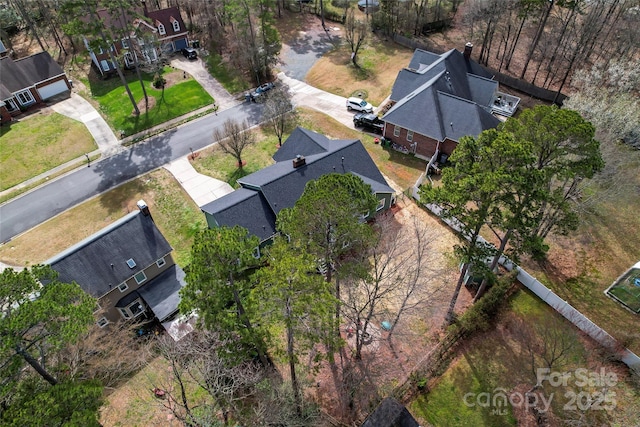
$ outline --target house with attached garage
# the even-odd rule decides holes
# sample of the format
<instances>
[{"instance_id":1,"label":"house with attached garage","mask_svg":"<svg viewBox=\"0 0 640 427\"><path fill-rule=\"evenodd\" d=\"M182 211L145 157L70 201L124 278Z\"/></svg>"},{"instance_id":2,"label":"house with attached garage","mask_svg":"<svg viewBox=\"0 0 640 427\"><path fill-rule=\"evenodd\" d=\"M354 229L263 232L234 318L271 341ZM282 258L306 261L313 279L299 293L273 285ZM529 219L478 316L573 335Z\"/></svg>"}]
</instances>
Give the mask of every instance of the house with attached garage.
<instances>
[{"instance_id":1,"label":"house with attached garage","mask_svg":"<svg viewBox=\"0 0 640 427\"><path fill-rule=\"evenodd\" d=\"M462 136L476 136L485 130L496 127L500 122L497 116L507 117L515 114L520 98L498 91L498 81L493 80L492 74L471 59L472 45L468 42L463 53L453 49L440 55L417 48L408 67L400 71L394 83L390 97L391 106L381 118L386 124L382 135L392 142L406 148L410 152L421 158L442 162L451 154Z\"/></svg>"},{"instance_id":2,"label":"house with attached garage","mask_svg":"<svg viewBox=\"0 0 640 427\"><path fill-rule=\"evenodd\" d=\"M376 212L371 212L364 218L372 218L378 213L390 208L395 201L395 190L389 186L362 144L359 140L332 140L323 135L298 127L290 135L273 157L275 164L239 179L240 188L201 207L206 217L209 227L230 226L238 225L244 227L252 234L258 236L263 244L269 241L276 232L276 216L282 209L293 207L302 194L307 183L329 173L348 173L356 175L369 185L379 201Z\"/></svg>"},{"instance_id":3,"label":"house with attached garage","mask_svg":"<svg viewBox=\"0 0 640 427\"><path fill-rule=\"evenodd\" d=\"M58 97L65 98L70 96L71 84L62 68L53 59L47 52L41 52L33 55L15 60L7 56L0 58L0 114L2 123L11 121L14 116L18 115L23 111Z\"/></svg>"},{"instance_id":4,"label":"house with attached garage","mask_svg":"<svg viewBox=\"0 0 640 427\"><path fill-rule=\"evenodd\" d=\"M108 47L115 58L122 58L124 68L134 68L136 59L139 63L150 64L159 61L163 55L168 55L179 51L188 46L188 32L177 6L153 11L149 11L145 1L142 8L129 13L110 12L106 9L101 9L96 12L98 18L111 33L120 37ZM106 76L113 74L116 70L107 47L99 45L100 41L95 39L91 40L85 37L84 42L89 53L93 64L101 75ZM91 21L90 17L85 17L85 21Z\"/></svg>"},{"instance_id":5,"label":"house with attached garage","mask_svg":"<svg viewBox=\"0 0 640 427\"><path fill-rule=\"evenodd\" d=\"M66 282L76 281L85 292L97 299L96 317L97 325L101 327L123 320L145 319L150 320L155 318L160 322L168 322L177 313L180 300L179 291L185 284L185 273L174 261L171 255L172 248L155 224L148 207L143 201L138 201L138 209L63 252L46 261L59 275L60 280Z\"/></svg>"}]
</instances>

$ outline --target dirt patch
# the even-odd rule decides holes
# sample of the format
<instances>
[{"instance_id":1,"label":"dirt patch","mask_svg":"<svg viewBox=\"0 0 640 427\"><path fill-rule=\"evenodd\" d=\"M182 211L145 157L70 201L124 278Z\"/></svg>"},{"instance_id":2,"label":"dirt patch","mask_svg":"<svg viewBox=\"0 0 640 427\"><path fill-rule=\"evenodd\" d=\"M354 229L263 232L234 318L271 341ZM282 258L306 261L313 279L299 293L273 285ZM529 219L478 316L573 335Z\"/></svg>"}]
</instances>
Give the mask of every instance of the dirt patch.
<instances>
[{"instance_id":1,"label":"dirt patch","mask_svg":"<svg viewBox=\"0 0 640 427\"><path fill-rule=\"evenodd\" d=\"M353 361L354 341L353 325L343 325L341 331L347 345L337 357L334 369L326 362L320 365L318 373L308 378L316 386L307 389L307 393L314 398L329 415L344 421L360 420L372 409L371 404L379 401L380 397L387 396L394 387L405 382L442 336L445 316L459 271L449 256L458 239L436 219L407 198L400 198L393 215L399 227L409 227L415 219L428 226L433 233L429 252L433 255L430 267L438 270L438 274L430 278L419 292L431 295L427 304L417 311L408 313L401 318L390 340L388 331L381 327L381 319L376 319L367 344L363 346L363 356L361 361ZM463 290L458 300L457 311L462 311L471 304L472 296ZM356 396L351 404L343 397L349 394L348 384L349 378L357 383L353 387ZM354 414L351 408L358 408L363 412Z\"/></svg>"}]
</instances>

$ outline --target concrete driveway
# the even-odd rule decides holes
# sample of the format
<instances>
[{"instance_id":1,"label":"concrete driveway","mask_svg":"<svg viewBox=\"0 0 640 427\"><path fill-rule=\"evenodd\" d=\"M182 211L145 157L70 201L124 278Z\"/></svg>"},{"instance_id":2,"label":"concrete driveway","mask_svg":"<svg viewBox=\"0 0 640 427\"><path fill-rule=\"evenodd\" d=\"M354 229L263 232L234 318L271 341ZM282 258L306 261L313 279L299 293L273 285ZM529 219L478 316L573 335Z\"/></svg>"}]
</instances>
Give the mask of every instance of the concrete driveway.
<instances>
[{"instance_id":1,"label":"concrete driveway","mask_svg":"<svg viewBox=\"0 0 640 427\"><path fill-rule=\"evenodd\" d=\"M85 125L93 137L101 153L106 156L113 154L120 148L120 143L106 122L89 102L72 91L70 98L64 100L51 105L51 109L56 112L81 122Z\"/></svg>"},{"instance_id":2,"label":"concrete driveway","mask_svg":"<svg viewBox=\"0 0 640 427\"><path fill-rule=\"evenodd\" d=\"M221 111L232 107L242 102L244 98L238 100L232 95L215 79L209 74L203 61L199 58L195 60L189 60L182 56L176 56L170 63L173 67L187 72L192 75L195 79L214 99L216 104Z\"/></svg>"}]
</instances>

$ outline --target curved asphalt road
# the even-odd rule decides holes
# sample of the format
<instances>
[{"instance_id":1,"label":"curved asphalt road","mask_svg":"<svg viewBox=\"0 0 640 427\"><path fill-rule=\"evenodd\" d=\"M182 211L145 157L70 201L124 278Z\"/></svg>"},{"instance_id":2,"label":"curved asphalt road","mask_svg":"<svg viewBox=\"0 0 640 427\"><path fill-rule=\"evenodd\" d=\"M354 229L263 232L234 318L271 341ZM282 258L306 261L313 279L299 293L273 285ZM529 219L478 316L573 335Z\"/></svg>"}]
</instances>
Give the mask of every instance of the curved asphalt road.
<instances>
[{"instance_id":1,"label":"curved asphalt road","mask_svg":"<svg viewBox=\"0 0 640 427\"><path fill-rule=\"evenodd\" d=\"M87 199L104 192L140 175L190 153L190 148L198 150L211 144L213 129L222 125L226 119L247 120L252 125L259 123L262 110L261 104L243 103L214 115L207 116L170 130L135 145L131 148L120 153L91 164L91 167L80 169L55 180L1 206L0 207L0 243L3 243Z\"/></svg>"}]
</instances>

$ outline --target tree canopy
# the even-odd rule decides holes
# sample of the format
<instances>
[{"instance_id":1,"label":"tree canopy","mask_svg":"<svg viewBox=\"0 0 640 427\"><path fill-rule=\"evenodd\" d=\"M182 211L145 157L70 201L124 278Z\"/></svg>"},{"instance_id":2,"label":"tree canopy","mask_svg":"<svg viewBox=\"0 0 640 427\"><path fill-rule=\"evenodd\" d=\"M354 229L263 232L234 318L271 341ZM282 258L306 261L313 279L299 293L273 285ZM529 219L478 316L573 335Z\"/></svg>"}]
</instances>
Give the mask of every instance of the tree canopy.
<instances>
[{"instance_id":1,"label":"tree canopy","mask_svg":"<svg viewBox=\"0 0 640 427\"><path fill-rule=\"evenodd\" d=\"M205 327L222 333L224 338L240 338L241 342L257 351L264 365L268 365L265 348L266 329L262 329L251 322L255 311L248 298L251 288L250 275L260 262L257 256L260 240L255 236L251 236L246 229L236 226L201 230L195 237L191 253L191 263L186 272L186 285L181 291L180 311L185 312L195 311L202 321Z\"/></svg>"}]
</instances>

